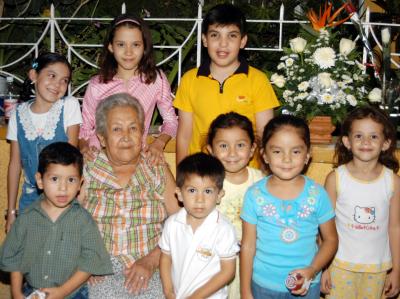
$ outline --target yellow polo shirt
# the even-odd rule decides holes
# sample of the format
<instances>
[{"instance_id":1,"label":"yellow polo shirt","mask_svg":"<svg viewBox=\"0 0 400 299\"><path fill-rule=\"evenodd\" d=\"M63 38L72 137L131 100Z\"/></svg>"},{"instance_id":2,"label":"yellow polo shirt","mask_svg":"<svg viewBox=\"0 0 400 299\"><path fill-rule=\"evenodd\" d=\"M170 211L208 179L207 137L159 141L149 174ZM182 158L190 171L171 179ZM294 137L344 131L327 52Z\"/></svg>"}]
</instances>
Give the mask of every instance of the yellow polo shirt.
<instances>
[{"instance_id":1,"label":"yellow polo shirt","mask_svg":"<svg viewBox=\"0 0 400 299\"><path fill-rule=\"evenodd\" d=\"M180 110L193 113L193 122L192 137L189 148L189 154L197 152L203 149L206 144L208 130L211 123L218 115L232 111L244 115L249 118L255 127L255 114L259 112L279 106L279 102L267 77L262 71L248 65L246 61L242 61L237 70L221 84L211 76L209 63L200 66L200 68L194 68L185 73L180 83L173 105Z\"/></svg>"}]
</instances>

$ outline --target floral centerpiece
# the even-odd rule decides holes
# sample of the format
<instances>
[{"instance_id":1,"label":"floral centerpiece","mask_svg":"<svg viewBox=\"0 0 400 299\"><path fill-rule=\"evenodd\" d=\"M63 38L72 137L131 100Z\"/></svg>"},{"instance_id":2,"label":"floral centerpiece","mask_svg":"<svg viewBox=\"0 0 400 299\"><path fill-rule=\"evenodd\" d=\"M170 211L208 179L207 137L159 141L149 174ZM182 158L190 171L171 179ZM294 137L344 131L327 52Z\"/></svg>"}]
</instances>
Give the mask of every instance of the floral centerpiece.
<instances>
[{"instance_id":1,"label":"floral centerpiece","mask_svg":"<svg viewBox=\"0 0 400 299\"><path fill-rule=\"evenodd\" d=\"M331 16L332 3L326 6L323 15L318 17L312 10L307 14L312 26L303 31L303 35L290 40L290 48L284 48L285 55L280 58L276 73L272 74L271 81L277 94L281 101L283 113L290 113L304 118L308 120L318 115L331 116L333 123L343 120L349 109L367 102L369 93L365 87L365 83L368 76L365 72L365 67L361 61L361 51L357 51L355 43L351 39L339 38L338 33L334 33L332 28L344 22L347 18L336 22L335 19L344 6L340 8ZM380 101L380 95L374 93L373 100Z\"/></svg>"}]
</instances>

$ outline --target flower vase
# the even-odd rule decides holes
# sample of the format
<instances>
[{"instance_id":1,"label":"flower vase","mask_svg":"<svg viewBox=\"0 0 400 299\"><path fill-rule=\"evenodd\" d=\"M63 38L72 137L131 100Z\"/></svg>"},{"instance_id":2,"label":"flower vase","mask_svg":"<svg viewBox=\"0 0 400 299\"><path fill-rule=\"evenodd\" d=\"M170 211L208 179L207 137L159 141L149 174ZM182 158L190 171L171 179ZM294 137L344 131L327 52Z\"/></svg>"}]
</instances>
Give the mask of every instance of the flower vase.
<instances>
[{"instance_id":1,"label":"flower vase","mask_svg":"<svg viewBox=\"0 0 400 299\"><path fill-rule=\"evenodd\" d=\"M314 116L309 122L309 124L311 143L327 144L332 142L332 137L331 133L335 130L335 126L332 123L332 118L329 116Z\"/></svg>"}]
</instances>

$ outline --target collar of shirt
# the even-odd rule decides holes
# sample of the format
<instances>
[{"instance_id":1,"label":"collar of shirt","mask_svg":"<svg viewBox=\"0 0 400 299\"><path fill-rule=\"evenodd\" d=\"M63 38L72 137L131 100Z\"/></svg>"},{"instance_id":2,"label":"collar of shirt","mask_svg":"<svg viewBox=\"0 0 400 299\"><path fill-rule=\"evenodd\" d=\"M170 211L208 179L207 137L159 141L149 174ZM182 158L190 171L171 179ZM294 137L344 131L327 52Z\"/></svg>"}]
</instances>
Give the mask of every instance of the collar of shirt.
<instances>
[{"instance_id":1,"label":"collar of shirt","mask_svg":"<svg viewBox=\"0 0 400 299\"><path fill-rule=\"evenodd\" d=\"M114 75L112 79L111 78L110 82L112 81L124 84L125 82L140 81L142 82L142 77L140 75L136 75L132 76L127 80L126 80L122 78L120 78L117 74L115 75Z\"/></svg>"},{"instance_id":2,"label":"collar of shirt","mask_svg":"<svg viewBox=\"0 0 400 299\"><path fill-rule=\"evenodd\" d=\"M210 66L211 62L210 58L207 57L198 69L197 73L197 77L202 76L208 77L211 73ZM239 66L234 73L234 74L238 74L242 73L247 75L249 70L249 66L245 58L244 58L239 55L240 66L239 64Z\"/></svg>"},{"instance_id":3,"label":"collar of shirt","mask_svg":"<svg viewBox=\"0 0 400 299\"><path fill-rule=\"evenodd\" d=\"M39 199L35 201L32 205L27 208L26 209L23 213L28 213L34 211L38 212L40 214L46 218L53 222L49 217L46 212L41 206L42 199L43 201L44 199L44 194L41 194ZM70 207L63 211L63 213L57 218L56 222L61 220L65 215L78 206L80 206L80 204L76 199L72 199L74 200L70 203Z\"/></svg>"},{"instance_id":4,"label":"collar of shirt","mask_svg":"<svg viewBox=\"0 0 400 299\"><path fill-rule=\"evenodd\" d=\"M109 162L108 158L104 151L100 151L97 157L92 162L88 162L87 165L88 169L93 169L93 171L88 170L91 176L97 180L110 187L117 190L123 189L127 186L120 186L117 181L117 178L114 173L112 167ZM136 168L142 167L144 159L145 159L143 153L141 153L140 158L137 163L138 167ZM131 175L134 175L138 172L136 171ZM128 185L132 183L131 179Z\"/></svg>"},{"instance_id":5,"label":"collar of shirt","mask_svg":"<svg viewBox=\"0 0 400 299\"><path fill-rule=\"evenodd\" d=\"M214 209L206 218L201 225L202 226L206 226L206 225L218 223L220 218L220 214L218 210L216 209ZM175 221L176 221L183 224L188 225L187 222L187 212L185 208L181 208L176 217Z\"/></svg>"}]
</instances>

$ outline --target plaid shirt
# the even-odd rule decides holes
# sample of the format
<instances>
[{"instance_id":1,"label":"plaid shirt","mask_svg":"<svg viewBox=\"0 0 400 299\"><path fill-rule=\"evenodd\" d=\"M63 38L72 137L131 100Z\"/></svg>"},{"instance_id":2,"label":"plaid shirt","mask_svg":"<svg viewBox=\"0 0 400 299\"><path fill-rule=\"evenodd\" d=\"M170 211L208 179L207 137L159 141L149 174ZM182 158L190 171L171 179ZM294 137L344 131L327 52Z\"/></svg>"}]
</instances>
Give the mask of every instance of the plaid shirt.
<instances>
[{"instance_id":1,"label":"plaid shirt","mask_svg":"<svg viewBox=\"0 0 400 299\"><path fill-rule=\"evenodd\" d=\"M163 222L166 217L166 212L163 202L163 194L165 187L165 181L162 166L149 165L142 155L129 183L123 187L119 185L107 157L104 152L100 152L94 161L88 161L84 170L84 174L86 189L86 199L85 206L97 223L105 244L106 248L111 255L117 257L127 268L136 260L146 255L157 246L161 234Z\"/></svg>"}]
</instances>

